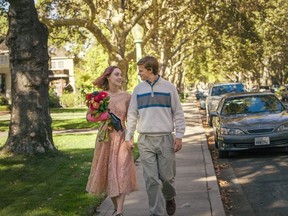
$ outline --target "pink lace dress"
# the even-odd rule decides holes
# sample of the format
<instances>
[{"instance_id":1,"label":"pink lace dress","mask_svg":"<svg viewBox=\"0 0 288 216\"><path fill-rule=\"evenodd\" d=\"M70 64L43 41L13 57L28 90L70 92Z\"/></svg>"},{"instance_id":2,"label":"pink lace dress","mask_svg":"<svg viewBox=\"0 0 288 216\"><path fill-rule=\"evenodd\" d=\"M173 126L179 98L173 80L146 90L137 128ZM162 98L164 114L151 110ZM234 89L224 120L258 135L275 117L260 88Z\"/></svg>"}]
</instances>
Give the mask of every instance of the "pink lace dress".
<instances>
[{"instance_id":1,"label":"pink lace dress","mask_svg":"<svg viewBox=\"0 0 288 216\"><path fill-rule=\"evenodd\" d=\"M125 131L118 131L114 130L109 130L109 141L99 141L99 140L97 135L95 146L94 155L86 189L91 194L99 195L105 192L110 197L115 197L122 193L127 194L133 191L137 190L137 184L134 160L133 157L132 152L126 144L124 140L125 138ZM125 129L125 122L129 103L131 95L126 92L122 92L110 97L109 105L110 111L117 115L121 120ZM99 131L105 124L102 122Z\"/></svg>"}]
</instances>

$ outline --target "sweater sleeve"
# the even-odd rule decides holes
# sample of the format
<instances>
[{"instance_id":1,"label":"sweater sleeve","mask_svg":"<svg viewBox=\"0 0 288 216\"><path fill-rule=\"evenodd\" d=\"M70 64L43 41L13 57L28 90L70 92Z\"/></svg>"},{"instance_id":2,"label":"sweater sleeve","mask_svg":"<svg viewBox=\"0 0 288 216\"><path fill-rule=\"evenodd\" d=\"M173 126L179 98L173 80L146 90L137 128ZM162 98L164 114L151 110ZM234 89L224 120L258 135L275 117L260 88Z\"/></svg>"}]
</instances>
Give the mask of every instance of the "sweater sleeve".
<instances>
[{"instance_id":1,"label":"sweater sleeve","mask_svg":"<svg viewBox=\"0 0 288 216\"><path fill-rule=\"evenodd\" d=\"M132 139L130 138L133 138L137 123L138 116L137 99L137 95L134 90L134 92L132 94L131 99L129 105L127 116L127 125L126 130L125 141L128 141Z\"/></svg>"},{"instance_id":2,"label":"sweater sleeve","mask_svg":"<svg viewBox=\"0 0 288 216\"><path fill-rule=\"evenodd\" d=\"M179 138L182 139L184 135L186 126L186 124L183 109L180 101L179 96L175 87L174 86L172 97L172 108L175 125L175 138Z\"/></svg>"}]
</instances>

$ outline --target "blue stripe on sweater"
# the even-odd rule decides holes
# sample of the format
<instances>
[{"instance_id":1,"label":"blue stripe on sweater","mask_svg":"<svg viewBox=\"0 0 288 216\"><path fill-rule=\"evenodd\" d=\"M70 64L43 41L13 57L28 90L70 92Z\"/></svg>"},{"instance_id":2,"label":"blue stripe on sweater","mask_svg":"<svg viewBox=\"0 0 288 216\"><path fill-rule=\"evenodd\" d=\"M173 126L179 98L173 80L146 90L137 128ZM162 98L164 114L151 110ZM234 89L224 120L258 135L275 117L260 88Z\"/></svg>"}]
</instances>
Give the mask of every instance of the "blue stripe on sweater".
<instances>
[{"instance_id":1,"label":"blue stripe on sweater","mask_svg":"<svg viewBox=\"0 0 288 216\"><path fill-rule=\"evenodd\" d=\"M137 95L137 99L138 107L139 110L145 108L153 107L157 107L170 108L171 106L171 94L169 93L158 92L154 92L154 96L152 98L151 93L148 93Z\"/></svg>"},{"instance_id":2,"label":"blue stripe on sweater","mask_svg":"<svg viewBox=\"0 0 288 216\"><path fill-rule=\"evenodd\" d=\"M138 106L138 109L141 109L151 107L163 107L170 108L171 106L160 104L153 104L149 105L143 106Z\"/></svg>"},{"instance_id":3,"label":"blue stripe on sweater","mask_svg":"<svg viewBox=\"0 0 288 216\"><path fill-rule=\"evenodd\" d=\"M151 92L143 94L139 94L138 93L137 98L148 96L152 95L151 94ZM154 92L154 95L164 95L169 96L172 94L168 93L158 92Z\"/></svg>"}]
</instances>

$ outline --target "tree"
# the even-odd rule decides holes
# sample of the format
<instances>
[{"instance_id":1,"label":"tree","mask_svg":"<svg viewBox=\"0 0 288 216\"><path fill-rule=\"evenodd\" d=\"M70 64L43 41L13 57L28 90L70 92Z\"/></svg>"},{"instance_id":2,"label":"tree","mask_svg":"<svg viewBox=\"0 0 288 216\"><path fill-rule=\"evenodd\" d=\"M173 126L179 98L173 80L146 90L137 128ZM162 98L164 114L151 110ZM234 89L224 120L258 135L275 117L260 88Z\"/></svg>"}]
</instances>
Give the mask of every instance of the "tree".
<instances>
[{"instance_id":1,"label":"tree","mask_svg":"<svg viewBox=\"0 0 288 216\"><path fill-rule=\"evenodd\" d=\"M4 40L6 33L7 35L7 29L8 31L7 26L8 28L7 21L7 11L6 13L5 8L7 8L7 3L3 2L0 1L0 43L1 43L3 39Z\"/></svg>"},{"instance_id":2,"label":"tree","mask_svg":"<svg viewBox=\"0 0 288 216\"><path fill-rule=\"evenodd\" d=\"M272 80L272 84L283 84L287 83L288 79L288 64L287 66L288 58L288 25L287 18L288 2L284 0L280 0L276 1L269 1L267 2L263 1L263 8L262 13L258 13L257 26L257 30L259 34L263 40L262 46L263 52L263 56L262 61L264 69L263 73L263 77L267 79L263 81Z\"/></svg>"},{"instance_id":3,"label":"tree","mask_svg":"<svg viewBox=\"0 0 288 216\"><path fill-rule=\"evenodd\" d=\"M129 62L133 59L135 59L135 48L127 50L127 40L132 28L138 21L142 19L144 15L152 11L156 0L138 1L133 0L127 1L120 0L114 1L109 1L95 0L97 1L85 0L81 1L77 0L39 0L38 10L42 20L51 30L59 32L62 31L75 32L79 32L83 35L88 32L92 34L108 55L108 64L113 65L117 65L122 69L124 80L123 88L127 88L128 76L127 77ZM152 27L145 35L143 39L143 45L147 42L155 29ZM133 43L131 39L129 40Z\"/></svg>"},{"instance_id":4,"label":"tree","mask_svg":"<svg viewBox=\"0 0 288 216\"><path fill-rule=\"evenodd\" d=\"M12 102L11 118L8 138L4 146L4 150L16 153L28 155L38 153L44 153L55 149L52 137L51 120L49 112L49 104L48 87L49 83L48 72L48 50L47 46L48 36L48 32L46 26L39 21L34 2L34 0L6 0L10 3L8 14L9 27L6 39L6 43L9 49L12 86L11 92Z\"/></svg>"},{"instance_id":5,"label":"tree","mask_svg":"<svg viewBox=\"0 0 288 216\"><path fill-rule=\"evenodd\" d=\"M161 75L180 87L183 83L183 74L178 75L175 73L184 73L191 80L196 78L208 82L236 80L240 81L259 82L265 77L266 82L271 78L284 82L287 77L287 20L286 16L287 6L287 1L283 0L274 1L256 0L243 1L239 0L228 1L210 0L203 1L179 0L167 0L163 1L155 0L118 0L114 1L102 0L65 0L39 0L39 11L44 22L50 27L53 32L69 33L70 37L65 36L67 41L77 31L76 39L88 37L87 31L99 42L109 56L108 64L115 64L121 67L124 73L124 77L129 80L127 73L128 65L135 57L134 45L130 32L133 26L137 23L145 28L145 33L143 41L144 52L151 54L158 58L161 64Z\"/></svg>"}]
</instances>

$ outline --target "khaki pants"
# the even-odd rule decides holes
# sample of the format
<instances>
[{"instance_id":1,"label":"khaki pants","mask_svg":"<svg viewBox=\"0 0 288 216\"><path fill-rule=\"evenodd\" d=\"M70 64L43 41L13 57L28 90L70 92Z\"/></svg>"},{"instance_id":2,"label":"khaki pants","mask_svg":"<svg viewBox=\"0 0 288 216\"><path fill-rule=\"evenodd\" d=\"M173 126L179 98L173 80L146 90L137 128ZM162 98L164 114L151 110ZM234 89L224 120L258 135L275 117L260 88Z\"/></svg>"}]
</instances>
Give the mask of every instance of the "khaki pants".
<instances>
[{"instance_id":1,"label":"khaki pants","mask_svg":"<svg viewBox=\"0 0 288 216\"><path fill-rule=\"evenodd\" d=\"M149 207L150 215L157 215L161 216L165 215L166 204L166 200L172 200L176 195L176 191L174 187L174 179L176 174L175 153L173 147L174 142L174 138L172 134L162 135L157 136L155 135L140 134L138 138L138 145L140 156L141 163L143 168L143 176L145 181L146 189L149 201Z\"/></svg>"}]
</instances>

